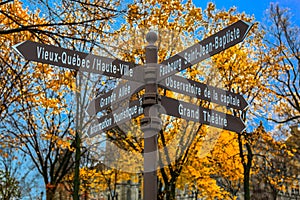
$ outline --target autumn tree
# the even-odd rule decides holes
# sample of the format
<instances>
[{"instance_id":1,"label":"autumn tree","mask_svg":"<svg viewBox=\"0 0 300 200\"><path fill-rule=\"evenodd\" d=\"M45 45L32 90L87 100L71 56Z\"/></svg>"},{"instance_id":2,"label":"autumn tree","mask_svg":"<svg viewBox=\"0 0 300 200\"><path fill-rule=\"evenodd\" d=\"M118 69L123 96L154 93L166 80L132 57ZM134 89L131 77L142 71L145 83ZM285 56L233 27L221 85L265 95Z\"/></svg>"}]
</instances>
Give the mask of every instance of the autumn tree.
<instances>
[{"instance_id":1,"label":"autumn tree","mask_svg":"<svg viewBox=\"0 0 300 200\"><path fill-rule=\"evenodd\" d=\"M265 39L269 48L265 55L266 59L264 64L268 67L268 78L266 79L265 90L269 98L269 102L273 105L270 109L274 109L274 114L267 117L269 119L277 123L284 124L288 123L292 125L299 124L300 112L299 101L300 103L299 86L300 77L299 74L300 59L299 55L300 50L299 26L294 25L291 17L287 9L280 8L278 4L271 4L268 15L268 20L264 28L267 34Z\"/></svg>"},{"instance_id":2,"label":"autumn tree","mask_svg":"<svg viewBox=\"0 0 300 200\"><path fill-rule=\"evenodd\" d=\"M224 51L223 53L213 57L214 65L219 71L223 86L228 90L237 93L243 94L249 104L249 108L247 110L241 111L230 110L230 113L241 118L246 123L253 126L254 130L239 132L236 138L239 148L239 153L238 153L243 169L243 178L242 182L243 186L241 189L243 190L245 199L250 199L251 179L254 155L253 154L253 150L256 138L259 128L255 120L255 113L258 108L256 102L261 98L262 92L261 86L263 85L264 81L266 68L263 64L264 50L266 47L263 42L264 31L259 31L257 22L254 24L245 40L240 45L236 45ZM223 12L221 15L224 19L225 24L230 19L235 17ZM216 26L220 24L212 18L211 23ZM247 17L243 12L241 15L242 18ZM251 21L252 19L247 19Z\"/></svg>"},{"instance_id":3,"label":"autumn tree","mask_svg":"<svg viewBox=\"0 0 300 200\"><path fill-rule=\"evenodd\" d=\"M15 44L27 40L31 40L44 43L84 50L98 46L102 48L100 36L108 26L109 20L121 13L114 9L118 2L104 1L89 3L85 1L63 1L59 4L46 1L31 2L41 10L31 11L27 8L23 10L21 1L6 1L1 3L0 17L1 25L0 35L1 47L1 105L1 133L11 140L6 142L16 147L29 156L44 180L47 199L53 199L56 188L64 176L73 166L74 161L73 157L74 147L82 148L80 142L74 122L73 106L70 102L72 97L71 93L75 90L75 73L68 70L64 70L51 66L26 62L11 51L10 47ZM76 151L77 155L76 162L80 157L80 151ZM76 198L76 191L73 196Z\"/></svg>"},{"instance_id":4,"label":"autumn tree","mask_svg":"<svg viewBox=\"0 0 300 200\"><path fill-rule=\"evenodd\" d=\"M256 152L258 156L264 158L263 167L260 174L271 188L274 199L281 192L286 191L288 187L292 187L294 179L298 174L299 165L297 163L297 144L293 142L289 139L285 141L286 138L294 138L297 129L299 125L299 51L299 27L293 24L293 20L287 9L280 8L279 4L271 4L266 15L266 20L262 27L266 33L264 41L266 48L262 53L262 60L261 64L265 70L263 74L263 81L259 88L261 90L260 101L255 102L258 108L256 114L269 120L274 128L274 130L264 135L266 149L262 149L260 154Z\"/></svg>"},{"instance_id":5,"label":"autumn tree","mask_svg":"<svg viewBox=\"0 0 300 200\"><path fill-rule=\"evenodd\" d=\"M267 21L265 26L269 26L270 28L266 30L267 36L265 39L270 48L266 55L266 64L268 67L268 78L267 80L269 84L264 85L265 90L272 98L267 99L272 106L266 108L274 111L272 115L268 115L267 118L279 125L277 130L282 134L290 138L287 142L291 148L297 149L298 146L296 140L292 144L291 138L297 138L300 114L299 104L300 98L299 92L300 74L300 56L299 58L300 50L299 27L293 23L293 19L287 9L282 8L277 4L271 4L269 11L267 14L269 20Z\"/></svg>"}]
</instances>

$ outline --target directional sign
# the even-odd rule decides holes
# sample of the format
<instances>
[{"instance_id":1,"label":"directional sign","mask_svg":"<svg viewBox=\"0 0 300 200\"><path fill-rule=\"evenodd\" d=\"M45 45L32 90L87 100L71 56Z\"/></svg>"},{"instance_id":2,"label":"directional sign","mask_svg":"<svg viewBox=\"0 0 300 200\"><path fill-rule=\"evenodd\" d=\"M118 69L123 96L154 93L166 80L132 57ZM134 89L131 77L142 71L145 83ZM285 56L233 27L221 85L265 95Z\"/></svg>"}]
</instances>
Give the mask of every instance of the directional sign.
<instances>
[{"instance_id":1,"label":"directional sign","mask_svg":"<svg viewBox=\"0 0 300 200\"><path fill-rule=\"evenodd\" d=\"M111 107L112 104L115 104L123 100L130 98L134 93L139 91L140 90L141 90L144 85L140 83L131 81L129 81L124 84L119 85L114 89L104 94L100 95L94 99L90 102L87 109L87 113L91 116L107 108Z\"/></svg>"},{"instance_id":2,"label":"directional sign","mask_svg":"<svg viewBox=\"0 0 300 200\"><path fill-rule=\"evenodd\" d=\"M25 58L25 59L42 63L55 65L77 70L94 73L101 74L118 78L123 78L127 80L137 81L144 82L143 73L143 68L137 66L133 63L123 61L116 59L109 58L80 52L58 47L52 45L48 45L30 41L25 41L15 45L13 47L19 54Z\"/></svg>"},{"instance_id":3,"label":"directional sign","mask_svg":"<svg viewBox=\"0 0 300 200\"><path fill-rule=\"evenodd\" d=\"M188 79L175 75L174 75L164 79L164 80L159 83L159 86L169 90L187 95L211 102L231 108L242 110L243 110L248 107L248 103L247 102L243 97L242 95L236 94L232 92L227 91L195 81Z\"/></svg>"},{"instance_id":4,"label":"directional sign","mask_svg":"<svg viewBox=\"0 0 300 200\"><path fill-rule=\"evenodd\" d=\"M98 121L96 125L92 127L91 126L91 131L90 136L94 136L95 135L109 130L128 121L133 118L137 117L143 114L143 109L140 100L134 100L136 101L131 101L127 107L122 107L109 114L102 117L97 120Z\"/></svg>"},{"instance_id":5,"label":"directional sign","mask_svg":"<svg viewBox=\"0 0 300 200\"><path fill-rule=\"evenodd\" d=\"M181 101L173 99L168 97L162 96L161 103L165 110L166 110L166 114L169 115L193 121L198 122L219 128L239 133L243 131L245 129L245 125L241 119L228 114L227 114L217 111L205 108Z\"/></svg>"},{"instance_id":6,"label":"directional sign","mask_svg":"<svg viewBox=\"0 0 300 200\"><path fill-rule=\"evenodd\" d=\"M245 37L249 31L253 24L241 20L229 26L213 35L212 35L196 44L177 54L162 62L159 69L157 76L159 82L160 81L165 78L172 75L193 65L220 52L244 40Z\"/></svg>"}]
</instances>

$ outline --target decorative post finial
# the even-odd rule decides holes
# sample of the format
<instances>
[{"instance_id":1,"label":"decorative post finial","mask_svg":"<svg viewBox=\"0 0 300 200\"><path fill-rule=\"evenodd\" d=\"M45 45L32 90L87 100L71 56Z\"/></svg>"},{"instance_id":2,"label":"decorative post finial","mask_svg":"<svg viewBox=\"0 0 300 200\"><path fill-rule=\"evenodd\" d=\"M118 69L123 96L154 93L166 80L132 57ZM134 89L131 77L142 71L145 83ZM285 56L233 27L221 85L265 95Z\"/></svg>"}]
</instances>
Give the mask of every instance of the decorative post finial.
<instances>
[{"instance_id":1,"label":"decorative post finial","mask_svg":"<svg viewBox=\"0 0 300 200\"><path fill-rule=\"evenodd\" d=\"M147 42L151 45L155 45L153 44L157 41L158 37L157 34L153 31L149 31L146 36L146 38Z\"/></svg>"}]
</instances>

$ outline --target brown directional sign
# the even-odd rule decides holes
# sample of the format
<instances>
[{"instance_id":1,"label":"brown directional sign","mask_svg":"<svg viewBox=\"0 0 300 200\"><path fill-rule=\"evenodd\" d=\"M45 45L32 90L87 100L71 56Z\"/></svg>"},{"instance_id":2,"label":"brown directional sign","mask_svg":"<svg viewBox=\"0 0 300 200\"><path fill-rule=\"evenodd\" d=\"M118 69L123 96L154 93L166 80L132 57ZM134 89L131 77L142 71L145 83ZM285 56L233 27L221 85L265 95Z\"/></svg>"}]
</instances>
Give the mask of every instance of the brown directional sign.
<instances>
[{"instance_id":1,"label":"brown directional sign","mask_svg":"<svg viewBox=\"0 0 300 200\"><path fill-rule=\"evenodd\" d=\"M128 121L133 118L137 117L143 114L143 109L140 100L135 100L128 103L130 104L125 107L121 107L109 114L102 117L98 119L96 125L92 126L90 132L91 130L90 136L94 136L95 135L109 130Z\"/></svg>"},{"instance_id":2,"label":"brown directional sign","mask_svg":"<svg viewBox=\"0 0 300 200\"><path fill-rule=\"evenodd\" d=\"M119 85L114 89L104 94L98 96L92 100L89 104L87 109L87 113L91 116L107 108L108 108L113 104L115 104L123 100L130 98L134 93L140 91L144 85L140 83L131 81L127 82Z\"/></svg>"},{"instance_id":3,"label":"brown directional sign","mask_svg":"<svg viewBox=\"0 0 300 200\"><path fill-rule=\"evenodd\" d=\"M106 76L110 76L118 78L123 78L127 80L137 81L144 82L143 73L143 68L137 66L133 63L122 61L118 59L114 59L95 55L85 53L49 45L39 43L31 41L25 41L15 45L12 47L21 55L25 58L25 59L42 63L55 65L77 70L105 75Z\"/></svg>"},{"instance_id":4,"label":"brown directional sign","mask_svg":"<svg viewBox=\"0 0 300 200\"><path fill-rule=\"evenodd\" d=\"M163 96L161 100L161 103L165 110L166 110L166 114L169 115L197 122L219 128L239 133L243 131L245 129L245 125L241 119L228 114L227 114L217 111L205 108L195 105Z\"/></svg>"},{"instance_id":5,"label":"brown directional sign","mask_svg":"<svg viewBox=\"0 0 300 200\"><path fill-rule=\"evenodd\" d=\"M235 23L229 26L213 35L212 35L196 44L177 54L162 62L158 70L157 77L158 82L167 77L172 75L193 65L222 51L244 40L245 36L246 36L253 24L240 20Z\"/></svg>"},{"instance_id":6,"label":"brown directional sign","mask_svg":"<svg viewBox=\"0 0 300 200\"><path fill-rule=\"evenodd\" d=\"M227 91L195 81L181 77L176 75L173 75L166 78L162 81L158 85L169 90L187 95L211 102L231 108L242 110L243 110L248 107L248 103L247 102L243 97L242 95L236 94L232 92Z\"/></svg>"}]
</instances>

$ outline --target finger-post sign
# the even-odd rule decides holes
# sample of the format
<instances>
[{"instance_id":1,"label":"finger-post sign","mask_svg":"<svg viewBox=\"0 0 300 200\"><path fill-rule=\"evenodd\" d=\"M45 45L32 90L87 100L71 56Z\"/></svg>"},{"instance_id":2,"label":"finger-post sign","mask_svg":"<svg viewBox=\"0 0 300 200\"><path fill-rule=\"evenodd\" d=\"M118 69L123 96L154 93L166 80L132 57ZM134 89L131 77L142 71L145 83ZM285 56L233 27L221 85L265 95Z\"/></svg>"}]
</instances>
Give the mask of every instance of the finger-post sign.
<instances>
[{"instance_id":1,"label":"finger-post sign","mask_svg":"<svg viewBox=\"0 0 300 200\"><path fill-rule=\"evenodd\" d=\"M240 20L222 30L179 53L171 57L159 64L157 62L157 55L158 49L154 44L158 38L155 32L149 32L146 37L149 44L146 47L146 65L143 67L138 66L134 63L127 62L117 59L99 56L30 41L26 41L13 46L14 49L27 60L64 67L76 70L104 75L127 80L127 82L108 92L98 96L90 102L86 112L90 115L95 115L99 112L105 111L113 105L125 100L129 100L134 93L138 92L142 89L146 89L142 99L130 101L127 105L121 106L112 113L105 115L98 119L96 124L91 128L91 135L95 135L111 129L134 118L144 114L144 118L141 121L141 129L144 133L144 200L153 200L157 199L157 156L148 156L148 153L157 151L157 137L158 133L161 129L161 120L159 116L159 105L164 107L167 115L169 115L236 132L242 132L245 128L244 122L239 118L231 115L167 97L158 95L157 88L161 87L179 93L221 105L233 109L243 110L247 108L248 104L242 95L227 91L198 82L180 77L175 74L240 42L243 41L253 24Z\"/></svg>"}]
</instances>

